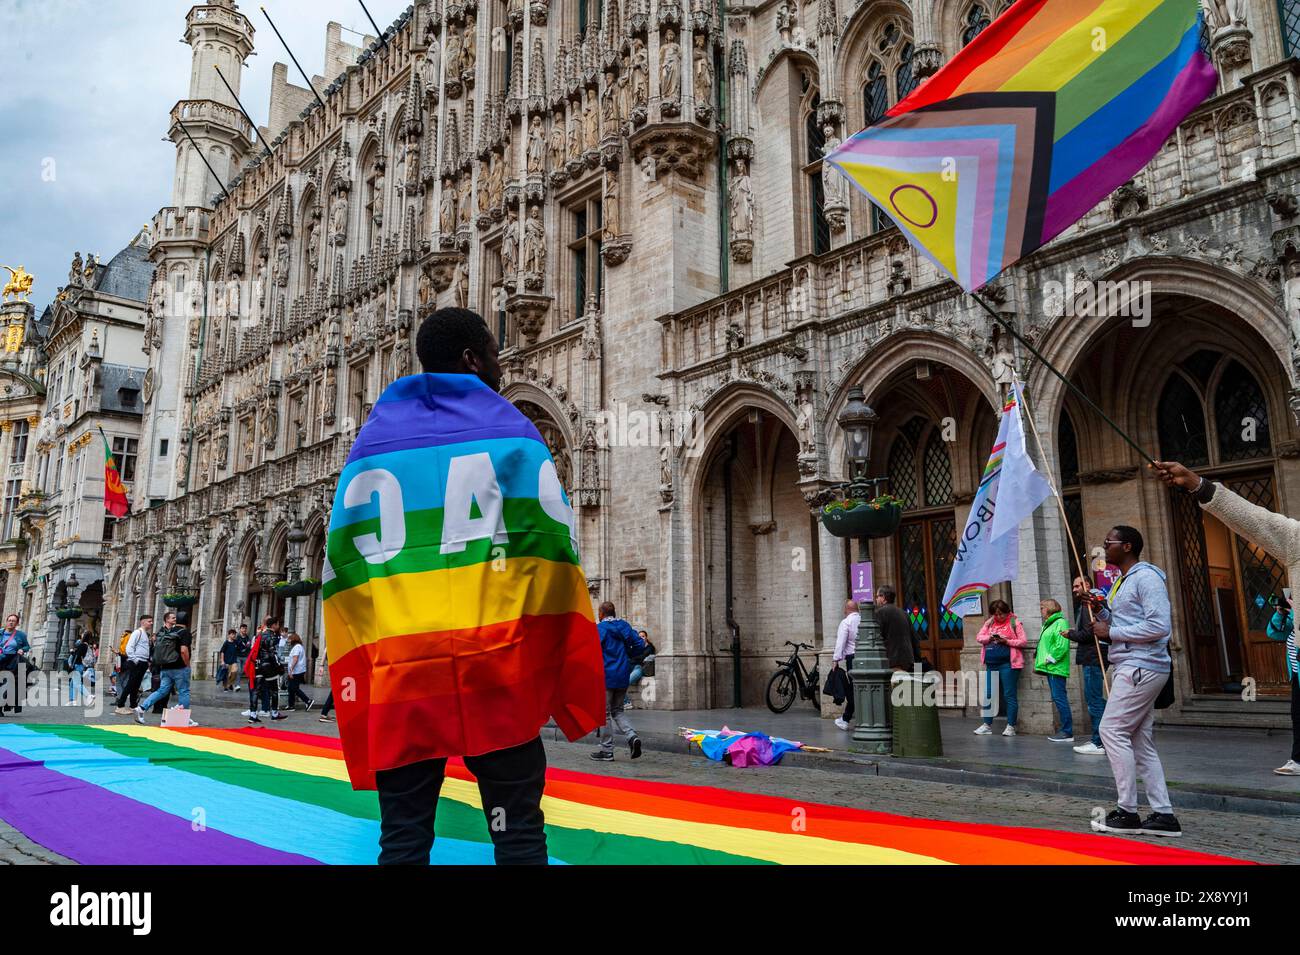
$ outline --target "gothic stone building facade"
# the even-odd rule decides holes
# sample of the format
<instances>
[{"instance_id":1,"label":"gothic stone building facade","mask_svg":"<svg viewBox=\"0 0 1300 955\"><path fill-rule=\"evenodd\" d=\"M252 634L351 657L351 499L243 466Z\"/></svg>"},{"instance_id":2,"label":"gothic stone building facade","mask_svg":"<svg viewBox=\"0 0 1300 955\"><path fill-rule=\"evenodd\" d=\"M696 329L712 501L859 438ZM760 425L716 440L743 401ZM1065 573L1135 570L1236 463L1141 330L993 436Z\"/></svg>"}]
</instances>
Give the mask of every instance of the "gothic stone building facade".
<instances>
[{"instance_id":1,"label":"gothic stone building facade","mask_svg":"<svg viewBox=\"0 0 1300 955\"><path fill-rule=\"evenodd\" d=\"M1095 544L1115 522L1143 528L1150 558L1170 571L1180 705L1167 718L1214 723L1278 721L1286 692L1281 653L1264 638L1261 600L1285 584L1283 568L1146 477L1136 456L1041 367L993 332L987 317L821 160L825 151L872 121L981 31L1003 6L984 0L787 0L719 5L705 0L420 0L314 95L276 78L271 115L289 118L264 149L209 74L224 61L233 77L253 46L253 26L229 1L194 7L185 24L196 57L189 96L172 110L177 176L174 204L157 214L153 255L162 284L147 337L149 486L137 481L139 512L114 550L107 595L122 622L158 602L184 543L195 557L201 662L233 622L283 608L319 652L318 598L277 599L269 585L289 572L318 577L335 476L381 387L414 368L413 330L433 307L463 302L487 315L503 346L504 393L539 424L573 503L592 600L610 599L659 646L658 671L644 702L674 708L730 705L736 665L744 704L757 702L787 639L829 644L848 588L846 546L821 530L815 515L846 471L837 414L858 384L879 415L872 466L909 505L899 535L873 546L876 582L894 582L930 659L947 671L978 668L973 626L938 607L960 526L996 429L996 408L1014 368L1027 383L1031 416L1081 546ZM1000 278L989 294L1032 342L1145 447L1199 466L1257 500L1285 511L1300 501L1296 330L1283 304L1288 281L1300 275L1300 109L1294 0L1206 1L1220 90L1188 118L1147 169L1050 245ZM1039 598L1069 594L1064 520L1048 506L1021 529L1021 574L1006 591L1033 635ZM1149 283L1149 322L1076 299L1101 281ZM1027 680L1026 725L1051 729L1045 688ZM177 128L182 120L227 183L225 199ZM332 32L326 62L351 59Z\"/></svg>"}]
</instances>

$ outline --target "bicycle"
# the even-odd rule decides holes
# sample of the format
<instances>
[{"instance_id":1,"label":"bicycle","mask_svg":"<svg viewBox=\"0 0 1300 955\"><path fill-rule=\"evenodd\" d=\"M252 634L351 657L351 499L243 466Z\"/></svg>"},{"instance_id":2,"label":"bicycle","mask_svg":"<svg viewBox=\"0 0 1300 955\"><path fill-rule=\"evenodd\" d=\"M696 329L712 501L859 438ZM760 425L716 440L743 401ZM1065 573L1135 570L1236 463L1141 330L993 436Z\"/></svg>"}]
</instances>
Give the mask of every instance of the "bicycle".
<instances>
[{"instance_id":1,"label":"bicycle","mask_svg":"<svg viewBox=\"0 0 1300 955\"><path fill-rule=\"evenodd\" d=\"M811 672L806 669L799 655L801 649L813 649L812 645L792 642L787 640L785 644L793 648L790 658L778 668L769 681L766 693L766 702L769 709L778 714L785 712L793 705L797 696L811 701L814 707L820 711L820 691L818 665L815 659Z\"/></svg>"}]
</instances>

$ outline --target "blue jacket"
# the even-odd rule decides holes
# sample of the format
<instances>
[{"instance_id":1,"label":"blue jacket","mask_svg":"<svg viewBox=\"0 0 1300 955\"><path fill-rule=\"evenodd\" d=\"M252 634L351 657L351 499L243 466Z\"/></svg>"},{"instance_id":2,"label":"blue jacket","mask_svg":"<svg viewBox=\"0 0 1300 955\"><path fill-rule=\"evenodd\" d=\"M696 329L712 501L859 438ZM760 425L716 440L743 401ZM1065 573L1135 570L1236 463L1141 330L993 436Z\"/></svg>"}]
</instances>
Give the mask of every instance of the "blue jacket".
<instances>
[{"instance_id":1,"label":"blue jacket","mask_svg":"<svg viewBox=\"0 0 1300 955\"><path fill-rule=\"evenodd\" d=\"M625 620L614 618L606 618L598 623L598 632L601 640L604 662L606 689L627 689L633 665L628 652L639 654L645 649L645 643L638 634Z\"/></svg>"},{"instance_id":2,"label":"blue jacket","mask_svg":"<svg viewBox=\"0 0 1300 955\"><path fill-rule=\"evenodd\" d=\"M1118 589L1112 588L1108 601L1110 616L1110 639L1109 662L1113 667L1127 666L1165 673L1170 672L1171 664L1168 646L1171 629L1171 606L1163 572L1150 563L1143 561L1134 565L1119 581Z\"/></svg>"},{"instance_id":3,"label":"blue jacket","mask_svg":"<svg viewBox=\"0 0 1300 955\"><path fill-rule=\"evenodd\" d=\"M24 630L10 631L0 629L0 659L10 656L16 657L18 651L32 649ZM16 641L6 654L6 648L10 641L11 635L16 636Z\"/></svg>"}]
</instances>

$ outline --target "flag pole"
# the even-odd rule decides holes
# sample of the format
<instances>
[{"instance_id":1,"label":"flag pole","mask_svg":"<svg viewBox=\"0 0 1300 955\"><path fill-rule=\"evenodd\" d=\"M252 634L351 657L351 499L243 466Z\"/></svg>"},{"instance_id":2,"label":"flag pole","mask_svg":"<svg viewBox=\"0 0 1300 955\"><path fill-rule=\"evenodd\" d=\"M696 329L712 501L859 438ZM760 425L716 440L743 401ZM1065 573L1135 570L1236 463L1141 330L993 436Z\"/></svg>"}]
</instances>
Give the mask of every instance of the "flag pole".
<instances>
[{"instance_id":1,"label":"flag pole","mask_svg":"<svg viewBox=\"0 0 1300 955\"><path fill-rule=\"evenodd\" d=\"M1068 539L1070 552L1079 571L1079 575L1087 584L1088 578L1079 549L1072 533L1062 497L1051 475L1045 471L1042 474L1058 503L1064 528ZM1031 413L1026 413L1037 447L1045 466L1047 462L1047 455L1040 435ZM1099 641L1095 634L1092 634L1099 662L1101 664L1104 689L1109 694L1109 685L1107 672ZM1096 621L1091 603L1085 600L1084 603L1087 608L1090 621ZM1018 378L1013 380L1017 391L1023 396Z\"/></svg>"},{"instance_id":2,"label":"flag pole","mask_svg":"<svg viewBox=\"0 0 1300 955\"><path fill-rule=\"evenodd\" d=\"M970 296L998 323L1032 354L1040 362L1069 388L1083 402L1104 420L1106 424L1150 465L1155 466L1155 460L1148 454L1131 438L1093 401L1079 388L1071 382L1029 342L1014 329L1012 325L975 292L970 292Z\"/></svg>"}]
</instances>

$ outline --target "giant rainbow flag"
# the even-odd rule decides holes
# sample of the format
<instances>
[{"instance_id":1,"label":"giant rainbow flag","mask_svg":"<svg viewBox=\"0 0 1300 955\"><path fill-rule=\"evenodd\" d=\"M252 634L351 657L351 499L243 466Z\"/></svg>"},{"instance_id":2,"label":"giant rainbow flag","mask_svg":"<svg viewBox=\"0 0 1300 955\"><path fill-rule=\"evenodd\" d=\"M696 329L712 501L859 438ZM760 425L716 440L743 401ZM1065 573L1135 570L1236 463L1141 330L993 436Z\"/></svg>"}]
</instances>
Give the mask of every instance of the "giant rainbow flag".
<instances>
[{"instance_id":1,"label":"giant rainbow flag","mask_svg":"<svg viewBox=\"0 0 1300 955\"><path fill-rule=\"evenodd\" d=\"M125 724L99 726L0 724L0 819L50 851L87 864L372 864L378 855L379 815L376 793L353 790L336 738L267 729L166 729ZM714 788L615 778L551 768L542 802L552 862L576 864L1223 864L1241 861L1124 837L928 820ZM476 784L461 762L452 760L440 795L433 863L490 864L494 858Z\"/></svg>"},{"instance_id":2,"label":"giant rainbow flag","mask_svg":"<svg viewBox=\"0 0 1300 955\"><path fill-rule=\"evenodd\" d=\"M929 79L889 111L885 120L853 136L827 157L893 219L910 241L967 291L977 290L1010 265L1057 236L1138 171L1156 154L1182 119L1215 89L1217 74L1203 47L1199 0L1019 0Z\"/></svg>"},{"instance_id":3,"label":"giant rainbow flag","mask_svg":"<svg viewBox=\"0 0 1300 955\"><path fill-rule=\"evenodd\" d=\"M374 772L430 758L479 754L528 742L550 718L573 740L605 722L603 664L585 577L579 563L574 516L547 447L530 420L472 374L418 374L399 379L385 389L360 432L340 476L332 510L322 584L325 633L341 738L354 785L372 789Z\"/></svg>"}]
</instances>

